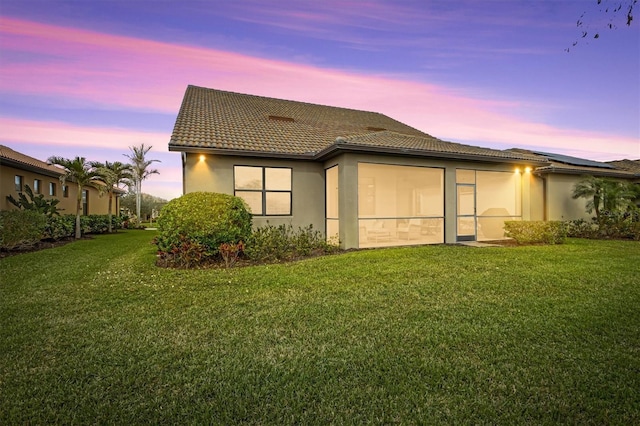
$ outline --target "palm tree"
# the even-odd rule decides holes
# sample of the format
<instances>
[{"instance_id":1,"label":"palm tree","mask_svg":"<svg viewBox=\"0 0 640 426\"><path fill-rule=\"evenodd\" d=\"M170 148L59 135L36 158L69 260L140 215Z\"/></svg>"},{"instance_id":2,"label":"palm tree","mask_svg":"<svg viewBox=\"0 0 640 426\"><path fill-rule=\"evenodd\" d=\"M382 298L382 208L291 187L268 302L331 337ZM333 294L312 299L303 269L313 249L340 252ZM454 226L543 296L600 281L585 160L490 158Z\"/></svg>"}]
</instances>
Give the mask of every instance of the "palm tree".
<instances>
[{"instance_id":1,"label":"palm tree","mask_svg":"<svg viewBox=\"0 0 640 426\"><path fill-rule=\"evenodd\" d=\"M61 157L52 156L47 160L49 164L57 165L64 169L64 174L59 178L63 186L67 180L75 181L78 187L77 194L76 219L75 234L75 238L79 239L81 235L80 215L82 208L82 193L83 187L88 186L97 188L96 181L98 174L91 166L84 157L76 157L72 160Z\"/></svg>"},{"instance_id":2,"label":"palm tree","mask_svg":"<svg viewBox=\"0 0 640 426\"><path fill-rule=\"evenodd\" d=\"M600 209L604 195L605 182L603 178L599 178L592 176L587 176L575 184L573 189L572 196L573 199L582 198L587 198L586 208L586 212L590 213L595 210L596 217L599 221L600 215Z\"/></svg>"},{"instance_id":3,"label":"palm tree","mask_svg":"<svg viewBox=\"0 0 640 426\"><path fill-rule=\"evenodd\" d=\"M636 195L631 182L611 179L608 179L605 188L605 196L603 204L605 210L612 212L621 211L626 211L633 207L636 204L634 202Z\"/></svg>"},{"instance_id":4,"label":"palm tree","mask_svg":"<svg viewBox=\"0 0 640 426\"><path fill-rule=\"evenodd\" d=\"M149 169L149 166L154 162L160 162L160 160L147 160L145 157L147 153L151 150L152 146L145 147L144 143L138 147L134 146L130 148L132 154L123 154L130 159L133 170L133 183L135 187L136 201L136 212L138 224L140 223L140 210L142 193L141 188L142 181L153 174L159 174L158 170L154 169Z\"/></svg>"},{"instance_id":5,"label":"palm tree","mask_svg":"<svg viewBox=\"0 0 640 426\"><path fill-rule=\"evenodd\" d=\"M635 195L630 183L612 179L587 176L574 185L572 196L574 199L583 198L587 198L586 209L587 213L596 212L596 220L600 223L602 210L613 212L620 210L624 210L632 206Z\"/></svg>"},{"instance_id":6,"label":"palm tree","mask_svg":"<svg viewBox=\"0 0 640 426\"><path fill-rule=\"evenodd\" d=\"M112 162L106 161L105 163L97 162L91 162L91 165L99 175L97 179L105 185L100 188L102 193L106 192L109 195L108 210L109 221L108 226L108 232L112 233L112 208L114 193L116 189L120 187L121 184L130 185L133 177L133 168L131 165L116 161L117 162Z\"/></svg>"}]
</instances>

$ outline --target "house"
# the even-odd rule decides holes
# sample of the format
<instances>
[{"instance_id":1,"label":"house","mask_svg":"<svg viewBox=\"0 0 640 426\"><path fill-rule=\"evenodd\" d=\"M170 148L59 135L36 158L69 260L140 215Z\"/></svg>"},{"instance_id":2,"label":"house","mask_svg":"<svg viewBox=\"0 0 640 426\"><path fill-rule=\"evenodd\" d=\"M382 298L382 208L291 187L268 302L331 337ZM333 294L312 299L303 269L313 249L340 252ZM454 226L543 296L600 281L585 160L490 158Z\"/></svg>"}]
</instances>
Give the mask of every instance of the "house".
<instances>
[{"instance_id":1,"label":"house","mask_svg":"<svg viewBox=\"0 0 640 426\"><path fill-rule=\"evenodd\" d=\"M8 201L8 195L18 200L18 194L24 191L26 184L30 187L34 194L43 194L46 200L56 198L60 200L57 206L62 214L76 214L77 190L77 185L72 182L68 182L62 186L60 178L64 173L60 168L21 153L6 146L0 144L0 210L10 210L18 208ZM83 215L94 214L108 214L108 195L101 196L98 190L92 187L83 187L82 201ZM112 207L114 212L119 212L119 196L123 191L118 190Z\"/></svg>"},{"instance_id":2,"label":"house","mask_svg":"<svg viewBox=\"0 0 640 426\"><path fill-rule=\"evenodd\" d=\"M231 194L244 198L253 213L254 226L290 224L295 227L312 225L331 238L338 238L344 248L497 240L504 238L503 223L508 220L558 220L584 217L585 200L573 200L570 195L572 186L585 173L630 178L638 175L611 165L569 157L517 149L497 150L443 141L382 114L229 92L193 86L188 86L169 143L169 150L182 153L183 192L207 191Z\"/></svg>"},{"instance_id":3,"label":"house","mask_svg":"<svg viewBox=\"0 0 640 426\"><path fill-rule=\"evenodd\" d=\"M618 169L624 170L629 172L634 173L635 177L634 182L640 183L640 159L635 160L623 159L625 160L612 161L606 162L609 164Z\"/></svg>"}]
</instances>

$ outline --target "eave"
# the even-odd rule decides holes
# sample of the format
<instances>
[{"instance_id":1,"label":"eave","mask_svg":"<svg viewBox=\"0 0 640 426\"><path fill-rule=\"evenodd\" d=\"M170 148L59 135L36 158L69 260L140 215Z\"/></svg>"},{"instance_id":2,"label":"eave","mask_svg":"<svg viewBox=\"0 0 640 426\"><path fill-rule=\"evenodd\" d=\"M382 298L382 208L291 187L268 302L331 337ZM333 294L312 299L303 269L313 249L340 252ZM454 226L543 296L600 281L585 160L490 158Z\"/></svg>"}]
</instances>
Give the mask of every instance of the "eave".
<instances>
[{"instance_id":1,"label":"eave","mask_svg":"<svg viewBox=\"0 0 640 426\"><path fill-rule=\"evenodd\" d=\"M537 175L550 174L555 174L585 175L600 176L622 178L626 179L639 177L639 175L634 173L617 170L606 170L608 169L596 170L590 169L590 170L571 168L555 167L557 166L549 165L551 166L541 167L534 170L533 174Z\"/></svg>"},{"instance_id":2,"label":"eave","mask_svg":"<svg viewBox=\"0 0 640 426\"><path fill-rule=\"evenodd\" d=\"M476 161L536 166L549 164L548 162L521 158L506 158L474 154L456 153L385 147L352 144L346 143L335 143L320 151L315 153L298 154L277 152L225 149L205 147L190 147L170 145L168 151L190 153L194 154L213 153L218 155L239 156L245 156L257 158L271 158L310 161L325 161L343 153L367 153L419 158L443 159L465 161Z\"/></svg>"},{"instance_id":3,"label":"eave","mask_svg":"<svg viewBox=\"0 0 640 426\"><path fill-rule=\"evenodd\" d=\"M10 167L39 174L46 176L58 178L65 173L61 171L58 173L52 170L36 166L17 161L7 158L0 158L0 165L4 165Z\"/></svg>"}]
</instances>

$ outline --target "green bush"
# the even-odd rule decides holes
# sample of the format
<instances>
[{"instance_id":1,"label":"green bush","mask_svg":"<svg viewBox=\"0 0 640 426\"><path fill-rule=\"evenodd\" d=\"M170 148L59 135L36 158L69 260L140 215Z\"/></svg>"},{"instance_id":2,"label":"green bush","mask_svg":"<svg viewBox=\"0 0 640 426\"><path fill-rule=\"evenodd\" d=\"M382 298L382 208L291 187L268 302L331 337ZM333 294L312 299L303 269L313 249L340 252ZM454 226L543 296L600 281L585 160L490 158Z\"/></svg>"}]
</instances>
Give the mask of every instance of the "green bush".
<instances>
[{"instance_id":1,"label":"green bush","mask_svg":"<svg viewBox=\"0 0 640 426\"><path fill-rule=\"evenodd\" d=\"M251 233L251 216L245 203L241 198L225 194L201 192L197 192L184 195L171 201L163 208L157 221L158 233L156 240L160 257L165 259L165 263L171 263L172 253L180 253L181 259L180 264L193 264L181 247L188 247L187 253L192 249L192 243L204 248L204 255L196 249L200 262L206 262L218 255L221 244L228 243L235 244L248 238Z\"/></svg>"},{"instance_id":2,"label":"green bush","mask_svg":"<svg viewBox=\"0 0 640 426\"><path fill-rule=\"evenodd\" d=\"M636 210L623 212L603 211L601 212L599 220L599 238L616 239L625 239L640 240L640 211Z\"/></svg>"},{"instance_id":3,"label":"green bush","mask_svg":"<svg viewBox=\"0 0 640 426\"><path fill-rule=\"evenodd\" d=\"M246 256L251 260L258 262L269 262L285 260L291 260L302 257L318 254L324 254L337 251L338 247L327 242L321 232L313 229L312 225L305 227L299 227L296 232L291 225L281 225L279 226L268 225L255 229L247 241L244 251Z\"/></svg>"},{"instance_id":4,"label":"green bush","mask_svg":"<svg viewBox=\"0 0 640 426\"><path fill-rule=\"evenodd\" d=\"M14 210L10 211L0 211L0 248L4 250L26 249L34 246L39 243L44 234L46 225L46 218L44 214L29 210Z\"/></svg>"},{"instance_id":5,"label":"green bush","mask_svg":"<svg viewBox=\"0 0 640 426\"><path fill-rule=\"evenodd\" d=\"M99 234L108 232L109 219L109 215L88 215L86 216L81 216L81 227L83 234L90 233ZM112 228L115 230L122 228L122 219L117 216L112 216Z\"/></svg>"},{"instance_id":6,"label":"green bush","mask_svg":"<svg viewBox=\"0 0 640 426\"><path fill-rule=\"evenodd\" d=\"M593 218L589 221L582 219L570 221L567 222L567 235L571 237L597 239L625 239L640 240L640 212L636 210L624 212L618 212L602 211L599 218Z\"/></svg>"},{"instance_id":7,"label":"green bush","mask_svg":"<svg viewBox=\"0 0 640 426\"><path fill-rule=\"evenodd\" d=\"M58 240L73 237L75 233L75 215L65 215L63 216L51 216L47 218L47 222L45 227L44 238L47 239Z\"/></svg>"},{"instance_id":8,"label":"green bush","mask_svg":"<svg viewBox=\"0 0 640 426\"><path fill-rule=\"evenodd\" d=\"M567 234L566 226L564 222L556 221L505 221L505 235L513 239L519 244L534 244L538 243L547 244L561 244L565 241Z\"/></svg>"},{"instance_id":9,"label":"green bush","mask_svg":"<svg viewBox=\"0 0 640 426\"><path fill-rule=\"evenodd\" d=\"M75 237L75 215L46 215L33 210L0 211L0 248L4 250L17 250L31 248L38 244L41 240L58 240ZM104 233L108 231L109 215L90 215L81 217L82 234L95 233ZM112 216L112 229L121 229L123 221L120 217Z\"/></svg>"},{"instance_id":10,"label":"green bush","mask_svg":"<svg viewBox=\"0 0 640 426\"><path fill-rule=\"evenodd\" d=\"M47 218L47 222L44 234L45 239L57 240L74 237L75 231L75 215L66 215L62 216L51 216ZM109 215L88 215L86 216L81 216L81 230L83 234L96 234L108 232ZM112 230L122 229L123 225L123 221L121 217L116 216L112 216Z\"/></svg>"}]
</instances>

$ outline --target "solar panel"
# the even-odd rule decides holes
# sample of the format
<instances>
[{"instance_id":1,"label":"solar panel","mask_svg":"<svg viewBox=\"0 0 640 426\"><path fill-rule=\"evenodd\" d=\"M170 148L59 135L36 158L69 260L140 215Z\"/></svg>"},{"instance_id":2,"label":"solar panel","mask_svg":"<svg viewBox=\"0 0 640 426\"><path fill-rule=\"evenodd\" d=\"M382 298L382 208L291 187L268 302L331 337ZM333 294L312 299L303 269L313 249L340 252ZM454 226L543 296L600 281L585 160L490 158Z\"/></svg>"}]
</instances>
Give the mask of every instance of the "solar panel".
<instances>
[{"instance_id":1,"label":"solar panel","mask_svg":"<svg viewBox=\"0 0 640 426\"><path fill-rule=\"evenodd\" d=\"M613 166L608 164L591 160L574 157L560 154L543 152L539 151L532 151L533 153L547 157L550 160L572 165L578 166L593 167L609 169L616 169Z\"/></svg>"}]
</instances>

